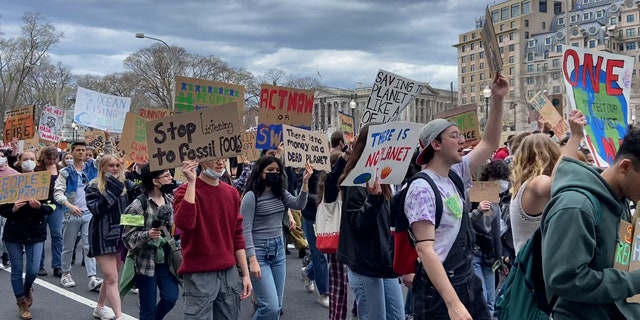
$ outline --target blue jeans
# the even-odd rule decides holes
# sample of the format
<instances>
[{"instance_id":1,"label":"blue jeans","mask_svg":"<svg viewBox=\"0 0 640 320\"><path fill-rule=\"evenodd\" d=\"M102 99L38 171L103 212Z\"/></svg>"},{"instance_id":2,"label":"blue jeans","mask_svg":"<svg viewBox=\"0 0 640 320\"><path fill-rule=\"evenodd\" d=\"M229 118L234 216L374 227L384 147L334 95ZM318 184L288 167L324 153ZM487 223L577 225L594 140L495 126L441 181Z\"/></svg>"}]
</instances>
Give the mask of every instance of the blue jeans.
<instances>
[{"instance_id":1,"label":"blue jeans","mask_svg":"<svg viewBox=\"0 0 640 320\"><path fill-rule=\"evenodd\" d=\"M283 296L286 274L286 268L285 245L282 236L266 239L254 239L255 250L256 258L260 266L261 274L261 279L251 278L252 283L258 306L253 318L255 320L277 320L280 315L280 311L282 307Z\"/></svg>"},{"instance_id":2,"label":"blue jeans","mask_svg":"<svg viewBox=\"0 0 640 320\"><path fill-rule=\"evenodd\" d=\"M65 207L60 205L56 205L56 209L51 215L45 216L45 223L47 223L49 227L49 231L51 239L51 269L61 268L61 256L63 248L63 239L62 232ZM44 269L45 255L45 251L43 250L40 263L40 267Z\"/></svg>"},{"instance_id":3,"label":"blue jeans","mask_svg":"<svg viewBox=\"0 0 640 320\"><path fill-rule=\"evenodd\" d=\"M329 293L328 286L328 262L326 256L317 249L316 244L316 237L313 225L313 221L303 218L302 223L303 231L307 240L311 256L311 263L306 267L305 271L308 277L315 282L318 293L326 295Z\"/></svg>"},{"instance_id":4,"label":"blue jeans","mask_svg":"<svg viewBox=\"0 0 640 320\"><path fill-rule=\"evenodd\" d=\"M491 269L492 266L487 266L482 260L481 256L473 255L472 265L474 270L475 275L479 277L482 283L482 287L484 296L490 315L494 315L495 291L495 273Z\"/></svg>"},{"instance_id":5,"label":"blue jeans","mask_svg":"<svg viewBox=\"0 0 640 320\"><path fill-rule=\"evenodd\" d=\"M5 241L5 245L8 253L11 264L11 282L14 294L17 299L25 295L25 288L30 288L35 280L39 269L40 262L39 260L44 246L44 242L39 242L25 245L8 241ZM26 253L26 268L24 271L24 262L23 253ZM22 276L23 270L26 276L25 275L24 281Z\"/></svg>"},{"instance_id":6,"label":"blue jeans","mask_svg":"<svg viewBox=\"0 0 640 320\"><path fill-rule=\"evenodd\" d=\"M356 298L359 319L365 320L374 319L380 319L382 315L386 315L386 319L391 320L401 320L405 318L403 296L400 284L397 278L376 278L365 276L349 270L348 273L348 279L349 285L354 293Z\"/></svg>"},{"instance_id":7,"label":"blue jeans","mask_svg":"<svg viewBox=\"0 0 640 320\"><path fill-rule=\"evenodd\" d=\"M81 238L84 251L84 255L85 269L87 273L87 277L96 276L96 260L87 256L89 252L89 238L88 234L90 221L91 221L92 215L89 211L85 211L81 217L79 217L69 214L69 216L65 218L63 226L63 249L61 259L62 272L67 273L71 271L71 266L72 254L76 239L79 232L81 233Z\"/></svg>"},{"instance_id":8,"label":"blue jeans","mask_svg":"<svg viewBox=\"0 0 640 320\"><path fill-rule=\"evenodd\" d=\"M140 310L139 315L139 320L160 320L173 309L177 301L179 292L177 279L171 273L167 264L155 264L155 268L154 277L137 274L134 276L135 283L139 291ZM160 301L157 303L158 287L160 290Z\"/></svg>"}]
</instances>

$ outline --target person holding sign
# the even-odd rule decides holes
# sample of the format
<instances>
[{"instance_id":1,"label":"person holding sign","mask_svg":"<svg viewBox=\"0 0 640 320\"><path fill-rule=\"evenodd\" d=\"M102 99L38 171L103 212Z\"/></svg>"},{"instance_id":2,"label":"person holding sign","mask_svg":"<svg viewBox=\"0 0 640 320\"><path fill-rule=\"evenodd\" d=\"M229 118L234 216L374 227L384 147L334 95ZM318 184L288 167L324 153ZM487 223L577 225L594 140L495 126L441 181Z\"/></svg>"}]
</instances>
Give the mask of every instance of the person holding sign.
<instances>
[{"instance_id":1,"label":"person holding sign","mask_svg":"<svg viewBox=\"0 0 640 320\"><path fill-rule=\"evenodd\" d=\"M32 285L37 275L40 264L40 260L46 238L45 216L52 214L56 206L47 201L30 200L22 201L11 204L0 205L0 215L7 219L2 238L8 251L11 264L11 284L19 309L19 315L21 319L31 319L32 315L29 309L33 302ZM23 264L26 257L26 265ZM23 271L26 276L23 278Z\"/></svg>"},{"instance_id":2,"label":"person holding sign","mask_svg":"<svg viewBox=\"0 0 640 320\"><path fill-rule=\"evenodd\" d=\"M467 154L463 156L465 139L457 125L444 119L435 119L426 124L421 130L419 141L421 152L417 159L417 164L425 166L423 171L431 177L436 184L441 195L442 207L442 215L439 222L436 218L436 201L433 190L426 180L418 179L409 185L404 210L415 238L416 248L420 260L413 282L413 310L415 319L463 319L492 320L483 297L481 281L473 272L471 257L473 256L473 237L465 199L450 176L456 175L457 180L462 180L465 190L471 187L471 172L480 170L500 144L501 126L503 115L503 101L509 91L508 80L503 76L497 76L492 85L492 105L484 134L479 144Z\"/></svg>"},{"instance_id":3,"label":"person holding sign","mask_svg":"<svg viewBox=\"0 0 640 320\"><path fill-rule=\"evenodd\" d=\"M348 282L356 297L358 314L361 320L378 319L386 314L386 319L404 319L404 304L401 288L396 274L392 268L393 263L391 253L393 246L390 230L390 199L392 195L391 185L380 185L378 181L379 177L375 177L375 182L365 187L355 186L341 186L343 201L337 256L338 261L348 266ZM366 124L361 130L338 183L340 186L362 157L367 141L370 124Z\"/></svg>"},{"instance_id":4,"label":"person holding sign","mask_svg":"<svg viewBox=\"0 0 640 320\"><path fill-rule=\"evenodd\" d=\"M303 175L301 191L296 198L286 190L284 180L284 167L280 159L272 156L263 156L255 164L246 186L240 209L243 219L243 232L246 242L249 270L258 305L253 320L272 319L277 319L282 309L283 295L286 273L285 247L286 243L283 237L282 226L283 217L286 213L285 207L292 209L302 210L306 205L308 194L308 183L314 168L308 164Z\"/></svg>"}]
</instances>

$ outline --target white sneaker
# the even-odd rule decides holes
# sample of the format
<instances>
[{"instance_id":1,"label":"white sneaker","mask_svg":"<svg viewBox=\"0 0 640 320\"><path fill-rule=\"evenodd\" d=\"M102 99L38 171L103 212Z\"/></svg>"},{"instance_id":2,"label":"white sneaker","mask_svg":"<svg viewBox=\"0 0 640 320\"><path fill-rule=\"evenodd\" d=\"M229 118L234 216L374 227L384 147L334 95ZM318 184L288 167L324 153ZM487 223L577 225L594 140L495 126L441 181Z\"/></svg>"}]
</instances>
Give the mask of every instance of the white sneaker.
<instances>
[{"instance_id":1,"label":"white sneaker","mask_svg":"<svg viewBox=\"0 0 640 320\"><path fill-rule=\"evenodd\" d=\"M112 309L106 306L101 306L103 307L96 307L93 312L93 316L102 320L110 320L115 319L115 315Z\"/></svg>"},{"instance_id":2,"label":"white sneaker","mask_svg":"<svg viewBox=\"0 0 640 320\"><path fill-rule=\"evenodd\" d=\"M130 289L130 290L129 292L133 294L139 294L139 289L134 287L135 288Z\"/></svg>"},{"instance_id":3,"label":"white sneaker","mask_svg":"<svg viewBox=\"0 0 640 320\"><path fill-rule=\"evenodd\" d=\"M317 301L318 301L319 304L326 308L329 308L329 296L326 294L320 294Z\"/></svg>"},{"instance_id":4,"label":"white sneaker","mask_svg":"<svg viewBox=\"0 0 640 320\"><path fill-rule=\"evenodd\" d=\"M66 273L61 276L61 278L60 282L62 286L68 288L75 287L76 285L76 284L72 277L70 273Z\"/></svg>"},{"instance_id":5,"label":"white sneaker","mask_svg":"<svg viewBox=\"0 0 640 320\"><path fill-rule=\"evenodd\" d=\"M91 291L95 291L99 290L103 282L103 280L95 276L91 276L90 278L89 276L88 289Z\"/></svg>"},{"instance_id":6,"label":"white sneaker","mask_svg":"<svg viewBox=\"0 0 640 320\"><path fill-rule=\"evenodd\" d=\"M292 244L287 244L287 249L292 250L296 249L294 248L296 247Z\"/></svg>"},{"instance_id":7,"label":"white sneaker","mask_svg":"<svg viewBox=\"0 0 640 320\"><path fill-rule=\"evenodd\" d=\"M305 287L307 291L307 292L311 293L314 292L315 288L314 282L308 276L306 272L305 268L304 266L301 270L301 275L305 283Z\"/></svg>"}]
</instances>

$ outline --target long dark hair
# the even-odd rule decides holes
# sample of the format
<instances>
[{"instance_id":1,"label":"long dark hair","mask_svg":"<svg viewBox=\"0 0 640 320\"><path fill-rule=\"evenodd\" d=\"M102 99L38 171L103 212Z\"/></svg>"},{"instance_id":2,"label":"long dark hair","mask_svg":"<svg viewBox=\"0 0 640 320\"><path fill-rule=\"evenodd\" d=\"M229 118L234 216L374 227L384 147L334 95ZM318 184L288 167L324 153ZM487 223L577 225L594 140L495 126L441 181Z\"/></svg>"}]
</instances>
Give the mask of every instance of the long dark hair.
<instances>
[{"instance_id":1,"label":"long dark hair","mask_svg":"<svg viewBox=\"0 0 640 320\"><path fill-rule=\"evenodd\" d=\"M276 158L272 156L263 156L256 162L248 179L245 188L244 194L250 191L254 192L256 199L264 192L265 188L265 182L262 178L262 173L265 168L269 165L275 162L277 163L280 171L281 177L280 186L272 187L271 190L276 198L281 198L284 194L285 183L284 182L284 167L280 159Z\"/></svg>"},{"instance_id":2,"label":"long dark hair","mask_svg":"<svg viewBox=\"0 0 640 320\"><path fill-rule=\"evenodd\" d=\"M346 178L350 172L355 167L363 153L367 143L368 131L371 124L367 124L361 128L351 154L346 164L343 172L338 181L338 185L341 185ZM381 185L382 193L385 199L389 200L392 196L392 192L390 186L384 184Z\"/></svg>"}]
</instances>

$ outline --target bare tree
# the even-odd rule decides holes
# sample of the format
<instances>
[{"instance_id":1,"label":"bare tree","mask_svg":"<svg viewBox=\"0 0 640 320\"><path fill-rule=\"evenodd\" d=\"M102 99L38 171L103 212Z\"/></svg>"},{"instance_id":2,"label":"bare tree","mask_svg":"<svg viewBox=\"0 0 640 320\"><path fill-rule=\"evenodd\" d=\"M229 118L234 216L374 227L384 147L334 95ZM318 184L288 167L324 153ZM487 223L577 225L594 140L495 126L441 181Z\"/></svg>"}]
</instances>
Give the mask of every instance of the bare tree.
<instances>
[{"instance_id":1,"label":"bare tree","mask_svg":"<svg viewBox=\"0 0 640 320\"><path fill-rule=\"evenodd\" d=\"M33 96L23 93L27 78L30 74L48 55L48 50L53 46L58 43L63 36L63 32L56 32L54 25L44 22L44 18L38 13L26 12L22 18L24 24L21 29L21 36L17 38L4 39L0 39L0 114L3 115L6 110L19 104L23 104L37 102L25 100ZM0 123L0 127L3 127L3 123Z\"/></svg>"}]
</instances>

